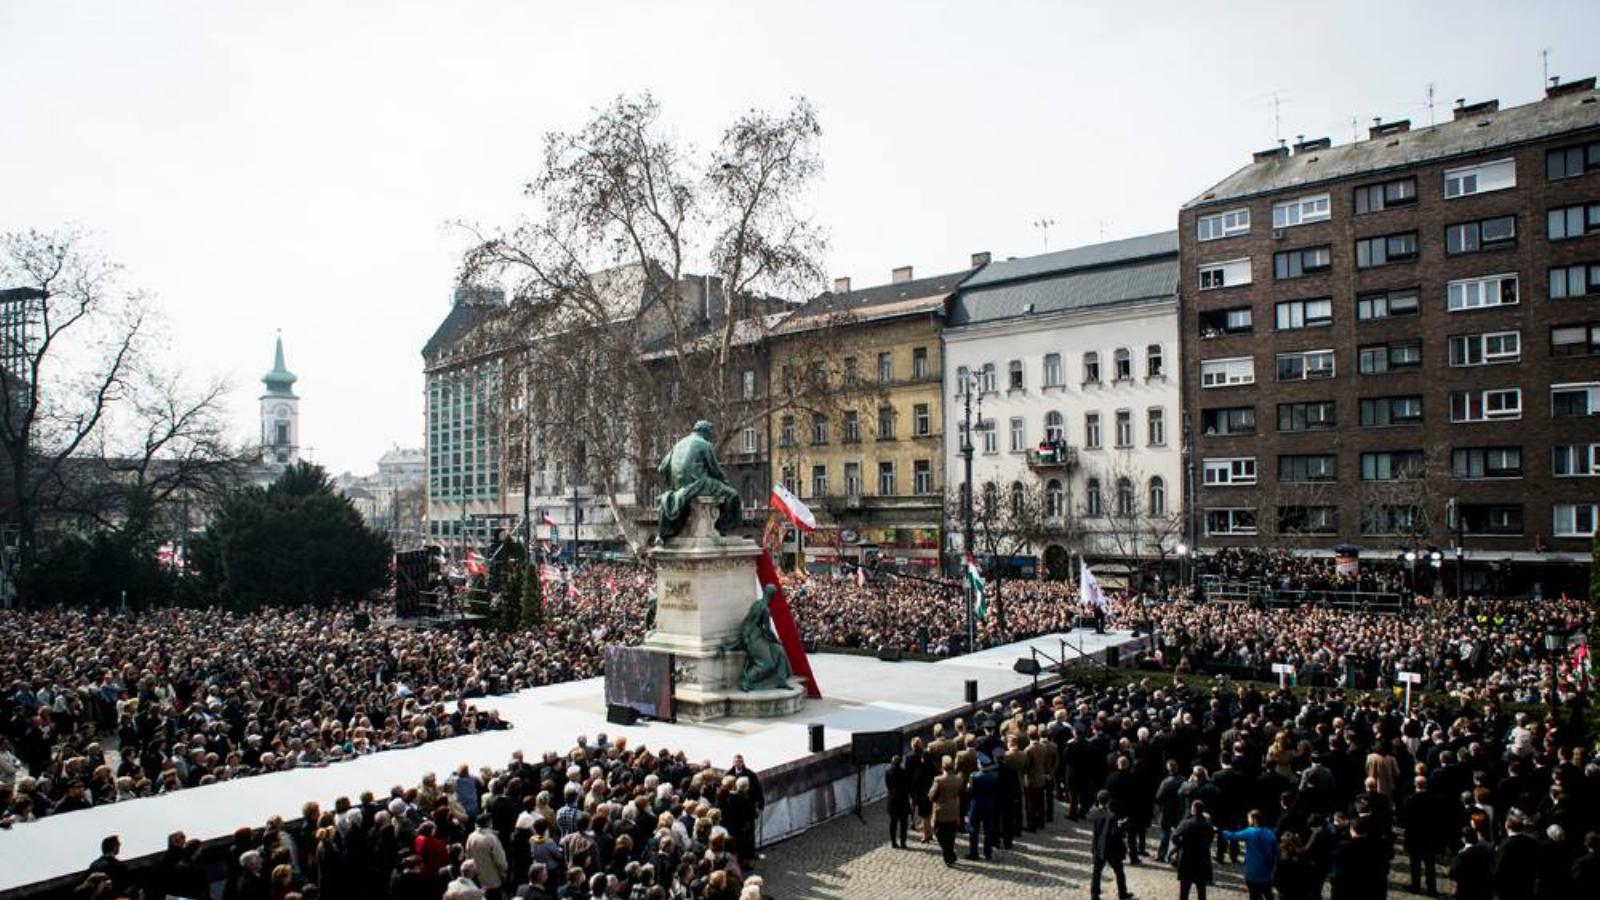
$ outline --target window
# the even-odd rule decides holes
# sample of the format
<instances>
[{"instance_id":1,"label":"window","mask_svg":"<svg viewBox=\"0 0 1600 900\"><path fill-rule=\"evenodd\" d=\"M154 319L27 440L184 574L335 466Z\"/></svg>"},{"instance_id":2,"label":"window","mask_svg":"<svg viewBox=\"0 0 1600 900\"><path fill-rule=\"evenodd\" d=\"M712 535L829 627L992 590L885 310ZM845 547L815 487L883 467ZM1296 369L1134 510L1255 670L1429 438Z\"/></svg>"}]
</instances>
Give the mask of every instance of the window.
<instances>
[{"instance_id":1,"label":"window","mask_svg":"<svg viewBox=\"0 0 1600 900\"><path fill-rule=\"evenodd\" d=\"M1316 401L1312 402L1278 404L1278 431L1283 432L1296 432L1334 428L1337 424L1335 401Z\"/></svg>"},{"instance_id":2,"label":"window","mask_svg":"<svg viewBox=\"0 0 1600 900\"><path fill-rule=\"evenodd\" d=\"M997 389L997 371L994 363L985 363L982 368L980 376L979 389L980 393L989 394L996 393Z\"/></svg>"},{"instance_id":3,"label":"window","mask_svg":"<svg viewBox=\"0 0 1600 900\"><path fill-rule=\"evenodd\" d=\"M914 379L921 380L927 378L929 374L928 363L928 351L926 347L917 347L913 349L913 371L912 376Z\"/></svg>"},{"instance_id":4,"label":"window","mask_svg":"<svg viewBox=\"0 0 1600 900\"><path fill-rule=\"evenodd\" d=\"M859 413L855 410L848 410L844 413L841 443L856 443L860 442Z\"/></svg>"},{"instance_id":5,"label":"window","mask_svg":"<svg viewBox=\"0 0 1600 900\"><path fill-rule=\"evenodd\" d=\"M852 355L843 359L843 383L847 386L853 387L858 384L860 379L858 359Z\"/></svg>"},{"instance_id":6,"label":"window","mask_svg":"<svg viewBox=\"0 0 1600 900\"><path fill-rule=\"evenodd\" d=\"M1159 407L1152 407L1147 410L1147 442L1149 446L1157 447L1166 445L1165 434L1165 428L1164 409Z\"/></svg>"},{"instance_id":7,"label":"window","mask_svg":"<svg viewBox=\"0 0 1600 900\"><path fill-rule=\"evenodd\" d=\"M1447 200L1515 187L1515 163L1513 159L1504 159L1493 162L1447 170L1444 174L1444 195Z\"/></svg>"},{"instance_id":8,"label":"window","mask_svg":"<svg viewBox=\"0 0 1600 900\"><path fill-rule=\"evenodd\" d=\"M1252 508L1209 508L1204 511L1205 528L1207 536L1246 535L1253 535L1257 533L1256 510Z\"/></svg>"},{"instance_id":9,"label":"window","mask_svg":"<svg viewBox=\"0 0 1600 900\"><path fill-rule=\"evenodd\" d=\"M1332 302L1330 298L1286 301L1276 304L1276 327L1279 331L1332 325Z\"/></svg>"},{"instance_id":10,"label":"window","mask_svg":"<svg viewBox=\"0 0 1600 900\"><path fill-rule=\"evenodd\" d=\"M1591 356L1600 355L1600 324L1579 324L1552 328L1550 332L1551 355L1559 357L1572 356Z\"/></svg>"},{"instance_id":11,"label":"window","mask_svg":"<svg viewBox=\"0 0 1600 900\"><path fill-rule=\"evenodd\" d=\"M1422 344L1420 340L1411 340L1375 345L1366 345L1358 348L1358 371L1364 375L1381 374L1397 370L1420 367L1422 362Z\"/></svg>"},{"instance_id":12,"label":"window","mask_svg":"<svg viewBox=\"0 0 1600 900\"><path fill-rule=\"evenodd\" d=\"M1455 255L1516 246L1516 216L1505 216L1446 226L1446 254Z\"/></svg>"},{"instance_id":13,"label":"window","mask_svg":"<svg viewBox=\"0 0 1600 900\"><path fill-rule=\"evenodd\" d=\"M1309 454L1307 455L1280 455L1278 459L1278 480L1282 483L1328 483L1336 481L1336 456L1329 454Z\"/></svg>"},{"instance_id":14,"label":"window","mask_svg":"<svg viewBox=\"0 0 1600 900\"><path fill-rule=\"evenodd\" d=\"M1449 340L1450 365L1459 367L1514 362L1520 360L1520 333L1515 331L1451 336Z\"/></svg>"},{"instance_id":15,"label":"window","mask_svg":"<svg viewBox=\"0 0 1600 900\"><path fill-rule=\"evenodd\" d=\"M1130 518L1134 516L1137 508L1134 488L1131 479L1124 477L1118 477L1116 485L1116 515L1120 518Z\"/></svg>"},{"instance_id":16,"label":"window","mask_svg":"<svg viewBox=\"0 0 1600 900\"><path fill-rule=\"evenodd\" d=\"M1593 537L1596 533L1597 504L1579 504L1565 503L1553 505L1553 532L1556 537Z\"/></svg>"},{"instance_id":17,"label":"window","mask_svg":"<svg viewBox=\"0 0 1600 900\"><path fill-rule=\"evenodd\" d=\"M1552 241L1576 238L1592 233L1600 232L1600 202L1586 205L1577 205L1550 209L1547 213L1547 236Z\"/></svg>"},{"instance_id":18,"label":"window","mask_svg":"<svg viewBox=\"0 0 1600 900\"><path fill-rule=\"evenodd\" d=\"M988 454L997 454L999 441L997 423L995 419L985 419L980 424L982 435L983 453Z\"/></svg>"},{"instance_id":19,"label":"window","mask_svg":"<svg viewBox=\"0 0 1600 900\"><path fill-rule=\"evenodd\" d=\"M1514 274L1503 274L1478 278L1452 281L1447 284L1447 307L1451 312L1518 304L1518 277Z\"/></svg>"},{"instance_id":20,"label":"window","mask_svg":"<svg viewBox=\"0 0 1600 900\"><path fill-rule=\"evenodd\" d=\"M1557 445L1552 448L1552 474L1557 477L1587 477L1600 476L1600 443L1576 444Z\"/></svg>"},{"instance_id":21,"label":"window","mask_svg":"<svg viewBox=\"0 0 1600 900\"><path fill-rule=\"evenodd\" d=\"M846 462L844 466L844 488L847 497L859 497L862 493L862 487L860 467L859 462Z\"/></svg>"},{"instance_id":22,"label":"window","mask_svg":"<svg viewBox=\"0 0 1600 900\"><path fill-rule=\"evenodd\" d=\"M1581 176L1589 172L1600 170L1600 141L1547 151L1546 158L1547 178L1552 181Z\"/></svg>"},{"instance_id":23,"label":"window","mask_svg":"<svg viewBox=\"0 0 1600 900\"><path fill-rule=\"evenodd\" d=\"M1257 481L1256 460L1253 456L1239 458L1215 458L1203 460L1203 481L1206 486L1211 487L1254 485Z\"/></svg>"},{"instance_id":24,"label":"window","mask_svg":"<svg viewBox=\"0 0 1600 900\"><path fill-rule=\"evenodd\" d=\"M745 370L742 374L742 395L744 399L751 399L755 397L756 389L756 372L753 370Z\"/></svg>"},{"instance_id":25,"label":"window","mask_svg":"<svg viewBox=\"0 0 1600 900\"><path fill-rule=\"evenodd\" d=\"M1450 396L1451 408L1451 421L1455 423L1477 422L1521 418L1521 388L1500 389L1453 391Z\"/></svg>"},{"instance_id":26,"label":"window","mask_svg":"<svg viewBox=\"0 0 1600 900\"><path fill-rule=\"evenodd\" d=\"M1332 378L1335 373L1335 355L1332 349L1305 351L1278 355L1276 363L1277 380L1282 381L1307 380Z\"/></svg>"},{"instance_id":27,"label":"window","mask_svg":"<svg viewBox=\"0 0 1600 900\"><path fill-rule=\"evenodd\" d=\"M1018 391L1024 389L1024 370L1022 360L1011 360L1008 365L1008 391Z\"/></svg>"},{"instance_id":28,"label":"window","mask_svg":"<svg viewBox=\"0 0 1600 900\"><path fill-rule=\"evenodd\" d=\"M1115 426L1116 448L1127 448L1133 446L1133 426L1131 410L1116 410L1115 417Z\"/></svg>"},{"instance_id":29,"label":"window","mask_svg":"<svg viewBox=\"0 0 1600 900\"><path fill-rule=\"evenodd\" d=\"M913 461L914 492L920 495L930 494L934 492L933 475L931 460L925 459L921 459ZM992 482L989 487L993 487Z\"/></svg>"},{"instance_id":30,"label":"window","mask_svg":"<svg viewBox=\"0 0 1600 900\"><path fill-rule=\"evenodd\" d=\"M789 447L795 446L796 441L795 422L793 416L786 416L781 419L780 438L780 446Z\"/></svg>"},{"instance_id":31,"label":"window","mask_svg":"<svg viewBox=\"0 0 1600 900\"><path fill-rule=\"evenodd\" d=\"M1484 535L1520 535L1523 531L1523 511L1521 506L1516 504L1487 504L1463 503L1456 509L1463 529L1468 533Z\"/></svg>"},{"instance_id":32,"label":"window","mask_svg":"<svg viewBox=\"0 0 1600 900\"><path fill-rule=\"evenodd\" d=\"M1010 491L1010 508L1013 519L1020 520L1026 513L1026 497L1024 485L1020 481L1016 481L1011 484Z\"/></svg>"},{"instance_id":33,"label":"window","mask_svg":"<svg viewBox=\"0 0 1600 900\"><path fill-rule=\"evenodd\" d=\"M1101 379L1098 353L1092 351L1084 354L1083 359L1083 380L1085 384L1099 383Z\"/></svg>"},{"instance_id":34,"label":"window","mask_svg":"<svg viewBox=\"0 0 1600 900\"><path fill-rule=\"evenodd\" d=\"M1600 415L1600 383L1589 383L1585 384L1560 384L1551 386L1552 408L1552 415L1559 417Z\"/></svg>"},{"instance_id":35,"label":"window","mask_svg":"<svg viewBox=\"0 0 1600 900\"><path fill-rule=\"evenodd\" d=\"M1330 194L1309 195L1273 204L1273 228L1280 229L1327 220L1331 215Z\"/></svg>"},{"instance_id":36,"label":"window","mask_svg":"<svg viewBox=\"0 0 1600 900\"><path fill-rule=\"evenodd\" d=\"M1126 348L1119 348L1114 351L1114 380L1120 382L1131 381L1133 377L1131 351Z\"/></svg>"},{"instance_id":37,"label":"window","mask_svg":"<svg viewBox=\"0 0 1600 900\"><path fill-rule=\"evenodd\" d=\"M1212 338L1236 334L1247 334L1253 332L1252 311L1250 307L1235 308L1202 312L1199 317L1201 338Z\"/></svg>"},{"instance_id":38,"label":"window","mask_svg":"<svg viewBox=\"0 0 1600 900\"><path fill-rule=\"evenodd\" d=\"M1208 290L1239 286L1251 283L1252 277L1249 257L1232 260L1201 264L1198 270L1199 290Z\"/></svg>"},{"instance_id":39,"label":"window","mask_svg":"<svg viewBox=\"0 0 1600 900\"><path fill-rule=\"evenodd\" d=\"M1092 518L1103 515L1103 504L1101 490L1101 484L1098 478L1090 478L1087 482L1085 497L1085 515Z\"/></svg>"},{"instance_id":40,"label":"window","mask_svg":"<svg viewBox=\"0 0 1600 900\"><path fill-rule=\"evenodd\" d=\"M1361 269L1378 267L1397 262L1416 260L1418 253L1418 234L1414 231L1356 240L1356 266Z\"/></svg>"},{"instance_id":41,"label":"window","mask_svg":"<svg viewBox=\"0 0 1600 900\"><path fill-rule=\"evenodd\" d=\"M746 454L753 454L758 452L758 437L755 427L745 427L742 433L742 452Z\"/></svg>"},{"instance_id":42,"label":"window","mask_svg":"<svg viewBox=\"0 0 1600 900\"><path fill-rule=\"evenodd\" d=\"M1419 450L1408 450L1365 453L1361 454L1361 480L1366 481L1388 481L1410 479L1420 477L1424 470L1423 453Z\"/></svg>"},{"instance_id":43,"label":"window","mask_svg":"<svg viewBox=\"0 0 1600 900\"><path fill-rule=\"evenodd\" d=\"M1327 245L1287 251L1274 254L1274 274L1277 279L1291 279L1328 270L1331 265L1331 248Z\"/></svg>"},{"instance_id":44,"label":"window","mask_svg":"<svg viewBox=\"0 0 1600 900\"><path fill-rule=\"evenodd\" d=\"M1253 357L1238 357L1234 358L1207 360L1200 363L1201 388L1254 384Z\"/></svg>"},{"instance_id":45,"label":"window","mask_svg":"<svg viewBox=\"0 0 1600 900\"><path fill-rule=\"evenodd\" d=\"M929 405L924 403L913 405L913 437L926 437L931 435L931 417Z\"/></svg>"},{"instance_id":46,"label":"window","mask_svg":"<svg viewBox=\"0 0 1600 900\"><path fill-rule=\"evenodd\" d=\"M1421 510L1416 506L1408 505L1380 505L1363 509L1362 533L1368 535L1411 534L1415 533L1423 521Z\"/></svg>"},{"instance_id":47,"label":"window","mask_svg":"<svg viewBox=\"0 0 1600 900\"><path fill-rule=\"evenodd\" d=\"M1165 377L1163 350L1161 344L1149 344L1147 348L1147 378L1153 379Z\"/></svg>"},{"instance_id":48,"label":"window","mask_svg":"<svg viewBox=\"0 0 1600 900\"><path fill-rule=\"evenodd\" d=\"M1414 176L1375 184L1359 186L1354 189L1355 213L1360 214L1371 213L1398 206L1414 204L1417 199L1417 185Z\"/></svg>"},{"instance_id":49,"label":"window","mask_svg":"<svg viewBox=\"0 0 1600 900\"><path fill-rule=\"evenodd\" d=\"M828 488L827 467L823 465L813 465L812 470L811 493L814 498L821 498L827 496Z\"/></svg>"},{"instance_id":50,"label":"window","mask_svg":"<svg viewBox=\"0 0 1600 900\"><path fill-rule=\"evenodd\" d=\"M1205 436L1216 437L1256 433L1256 412L1253 406L1218 408L1202 410L1201 419L1201 426Z\"/></svg>"},{"instance_id":51,"label":"window","mask_svg":"<svg viewBox=\"0 0 1600 900\"><path fill-rule=\"evenodd\" d=\"M1248 233L1250 226L1250 217L1248 207L1197 217L1197 240L1202 241L1209 241Z\"/></svg>"},{"instance_id":52,"label":"window","mask_svg":"<svg viewBox=\"0 0 1600 900\"><path fill-rule=\"evenodd\" d=\"M1148 515L1153 518L1166 515L1167 504L1166 499L1166 491L1164 480L1159 476L1153 476L1148 483Z\"/></svg>"},{"instance_id":53,"label":"window","mask_svg":"<svg viewBox=\"0 0 1600 900\"><path fill-rule=\"evenodd\" d=\"M1336 534L1338 530L1337 507L1325 505L1308 506L1293 505L1278 507L1278 530L1280 534Z\"/></svg>"},{"instance_id":54,"label":"window","mask_svg":"<svg viewBox=\"0 0 1600 900\"><path fill-rule=\"evenodd\" d=\"M1600 263L1586 263L1553 268L1549 270L1548 291L1550 299L1566 299L1600 295Z\"/></svg>"},{"instance_id":55,"label":"window","mask_svg":"<svg viewBox=\"0 0 1600 900\"><path fill-rule=\"evenodd\" d=\"M1054 479L1047 481L1045 494L1046 506L1046 516L1050 519L1060 519L1065 513L1064 494L1061 481ZM1014 504L1020 503L1021 493L1018 489L1019 485L1014 485L1013 494Z\"/></svg>"},{"instance_id":56,"label":"window","mask_svg":"<svg viewBox=\"0 0 1600 900\"><path fill-rule=\"evenodd\" d=\"M1049 411L1045 417L1044 433L1046 442L1053 445L1065 442L1065 436L1064 418L1059 411Z\"/></svg>"},{"instance_id":57,"label":"window","mask_svg":"<svg viewBox=\"0 0 1600 900\"><path fill-rule=\"evenodd\" d=\"M1359 422L1364 427L1379 427L1420 424L1423 420L1423 399L1421 395L1403 395L1386 397L1362 398L1359 402Z\"/></svg>"},{"instance_id":58,"label":"window","mask_svg":"<svg viewBox=\"0 0 1600 900\"><path fill-rule=\"evenodd\" d=\"M1101 443L1100 414L1095 412L1085 413L1085 447L1089 449L1100 449Z\"/></svg>"},{"instance_id":59,"label":"window","mask_svg":"<svg viewBox=\"0 0 1600 900\"><path fill-rule=\"evenodd\" d=\"M817 445L826 444L828 441L828 426L826 417L820 414L815 414L812 418L812 443Z\"/></svg>"},{"instance_id":60,"label":"window","mask_svg":"<svg viewBox=\"0 0 1600 900\"><path fill-rule=\"evenodd\" d=\"M880 406L878 410L878 425L877 436L878 440L894 440L896 431L895 424L895 412L892 406Z\"/></svg>"},{"instance_id":61,"label":"window","mask_svg":"<svg viewBox=\"0 0 1600 900\"><path fill-rule=\"evenodd\" d=\"M1510 478L1520 478L1522 474L1522 456L1520 447L1488 447L1484 448L1456 448L1452 450L1452 474L1454 478L1466 480Z\"/></svg>"},{"instance_id":62,"label":"window","mask_svg":"<svg viewBox=\"0 0 1600 900\"><path fill-rule=\"evenodd\" d=\"M1420 312L1420 296L1416 288L1359 295L1357 301L1357 319L1364 321L1396 317L1415 316Z\"/></svg>"},{"instance_id":63,"label":"window","mask_svg":"<svg viewBox=\"0 0 1600 900\"><path fill-rule=\"evenodd\" d=\"M1009 448L1011 452L1023 452L1027 447L1025 433L1025 420L1020 417L1012 417L1009 424Z\"/></svg>"},{"instance_id":64,"label":"window","mask_svg":"<svg viewBox=\"0 0 1600 900\"><path fill-rule=\"evenodd\" d=\"M1061 357L1059 353L1049 353L1044 356L1043 365L1043 387L1057 387L1063 384L1062 380Z\"/></svg>"},{"instance_id":65,"label":"window","mask_svg":"<svg viewBox=\"0 0 1600 900\"><path fill-rule=\"evenodd\" d=\"M784 466L781 471L780 481L784 484L784 486L792 491L796 489L797 485L797 480L796 469L792 466Z\"/></svg>"},{"instance_id":66,"label":"window","mask_svg":"<svg viewBox=\"0 0 1600 900\"><path fill-rule=\"evenodd\" d=\"M967 394L971 377L971 373L968 367L964 366L959 366L956 371L956 388L955 395L961 397Z\"/></svg>"},{"instance_id":67,"label":"window","mask_svg":"<svg viewBox=\"0 0 1600 900\"><path fill-rule=\"evenodd\" d=\"M893 379L893 364L892 353L887 352L883 352L878 354L878 379L879 383L890 383Z\"/></svg>"},{"instance_id":68,"label":"window","mask_svg":"<svg viewBox=\"0 0 1600 900\"><path fill-rule=\"evenodd\" d=\"M895 467L893 461L883 461L878 463L878 492L880 496L892 496L896 494L896 488Z\"/></svg>"}]
</instances>

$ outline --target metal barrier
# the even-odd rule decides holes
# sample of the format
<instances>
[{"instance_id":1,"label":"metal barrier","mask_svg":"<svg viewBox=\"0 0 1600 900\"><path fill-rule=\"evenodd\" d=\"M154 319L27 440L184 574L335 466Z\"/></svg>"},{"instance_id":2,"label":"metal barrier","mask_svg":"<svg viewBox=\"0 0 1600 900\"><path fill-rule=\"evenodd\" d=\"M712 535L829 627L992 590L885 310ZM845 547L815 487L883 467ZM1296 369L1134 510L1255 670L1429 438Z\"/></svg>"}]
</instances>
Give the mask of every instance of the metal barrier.
<instances>
[{"instance_id":1,"label":"metal barrier","mask_svg":"<svg viewBox=\"0 0 1600 900\"><path fill-rule=\"evenodd\" d=\"M1262 608L1291 608L1307 605L1382 613L1398 613L1404 610L1404 595L1390 592L1341 591L1329 590L1279 590L1259 581L1237 582L1224 582L1219 579L1209 581L1202 579L1207 601L1226 603L1245 604Z\"/></svg>"}]
</instances>

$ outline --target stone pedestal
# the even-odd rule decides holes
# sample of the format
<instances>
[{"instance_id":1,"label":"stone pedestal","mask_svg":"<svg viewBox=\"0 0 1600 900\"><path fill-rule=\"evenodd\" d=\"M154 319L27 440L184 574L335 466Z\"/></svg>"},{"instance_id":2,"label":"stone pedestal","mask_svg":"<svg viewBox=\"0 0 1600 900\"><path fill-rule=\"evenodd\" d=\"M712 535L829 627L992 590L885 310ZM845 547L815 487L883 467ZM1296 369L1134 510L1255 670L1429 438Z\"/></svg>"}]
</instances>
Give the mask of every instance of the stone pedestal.
<instances>
[{"instance_id":1,"label":"stone pedestal","mask_svg":"<svg viewBox=\"0 0 1600 900\"><path fill-rule=\"evenodd\" d=\"M719 506L715 498L696 498L683 532L650 551L658 573L655 628L646 636L643 647L675 654L674 714L681 720L695 722L729 716L779 716L798 711L804 704L805 691L800 679L792 679L788 689L746 692L738 686L746 655L738 646L740 623L760 593L756 564L760 546L745 538L719 536L714 526Z\"/></svg>"}]
</instances>

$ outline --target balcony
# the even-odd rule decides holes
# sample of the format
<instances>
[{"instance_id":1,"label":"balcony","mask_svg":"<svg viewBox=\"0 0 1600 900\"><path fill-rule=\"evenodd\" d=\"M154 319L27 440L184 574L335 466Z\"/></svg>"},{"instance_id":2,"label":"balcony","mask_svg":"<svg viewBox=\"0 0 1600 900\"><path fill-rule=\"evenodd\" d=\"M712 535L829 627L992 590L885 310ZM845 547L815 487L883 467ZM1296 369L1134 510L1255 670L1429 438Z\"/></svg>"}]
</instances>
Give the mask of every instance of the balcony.
<instances>
[{"instance_id":1,"label":"balcony","mask_svg":"<svg viewBox=\"0 0 1600 900\"><path fill-rule=\"evenodd\" d=\"M1077 448L1059 445L1052 447L1031 449L1027 451L1027 459L1029 467L1037 469L1056 469L1069 470L1075 468L1078 463L1078 453Z\"/></svg>"}]
</instances>

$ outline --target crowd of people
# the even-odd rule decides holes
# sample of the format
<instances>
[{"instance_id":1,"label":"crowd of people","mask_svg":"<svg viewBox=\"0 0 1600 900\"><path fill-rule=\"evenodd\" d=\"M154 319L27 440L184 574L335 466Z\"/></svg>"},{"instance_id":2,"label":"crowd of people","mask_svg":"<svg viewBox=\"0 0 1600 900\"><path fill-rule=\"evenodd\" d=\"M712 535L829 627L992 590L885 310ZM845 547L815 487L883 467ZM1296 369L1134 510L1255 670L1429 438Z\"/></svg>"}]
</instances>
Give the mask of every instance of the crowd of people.
<instances>
[{"instance_id":1,"label":"crowd of people","mask_svg":"<svg viewBox=\"0 0 1600 900\"><path fill-rule=\"evenodd\" d=\"M1219 548L1196 558L1197 581L1212 578L1222 585L1257 584L1282 592L1321 592L1325 591L1402 594L1409 590L1411 574L1406 568L1398 565L1357 565L1354 571L1341 571L1336 558L1301 555L1287 550L1255 548Z\"/></svg>"}]
</instances>

